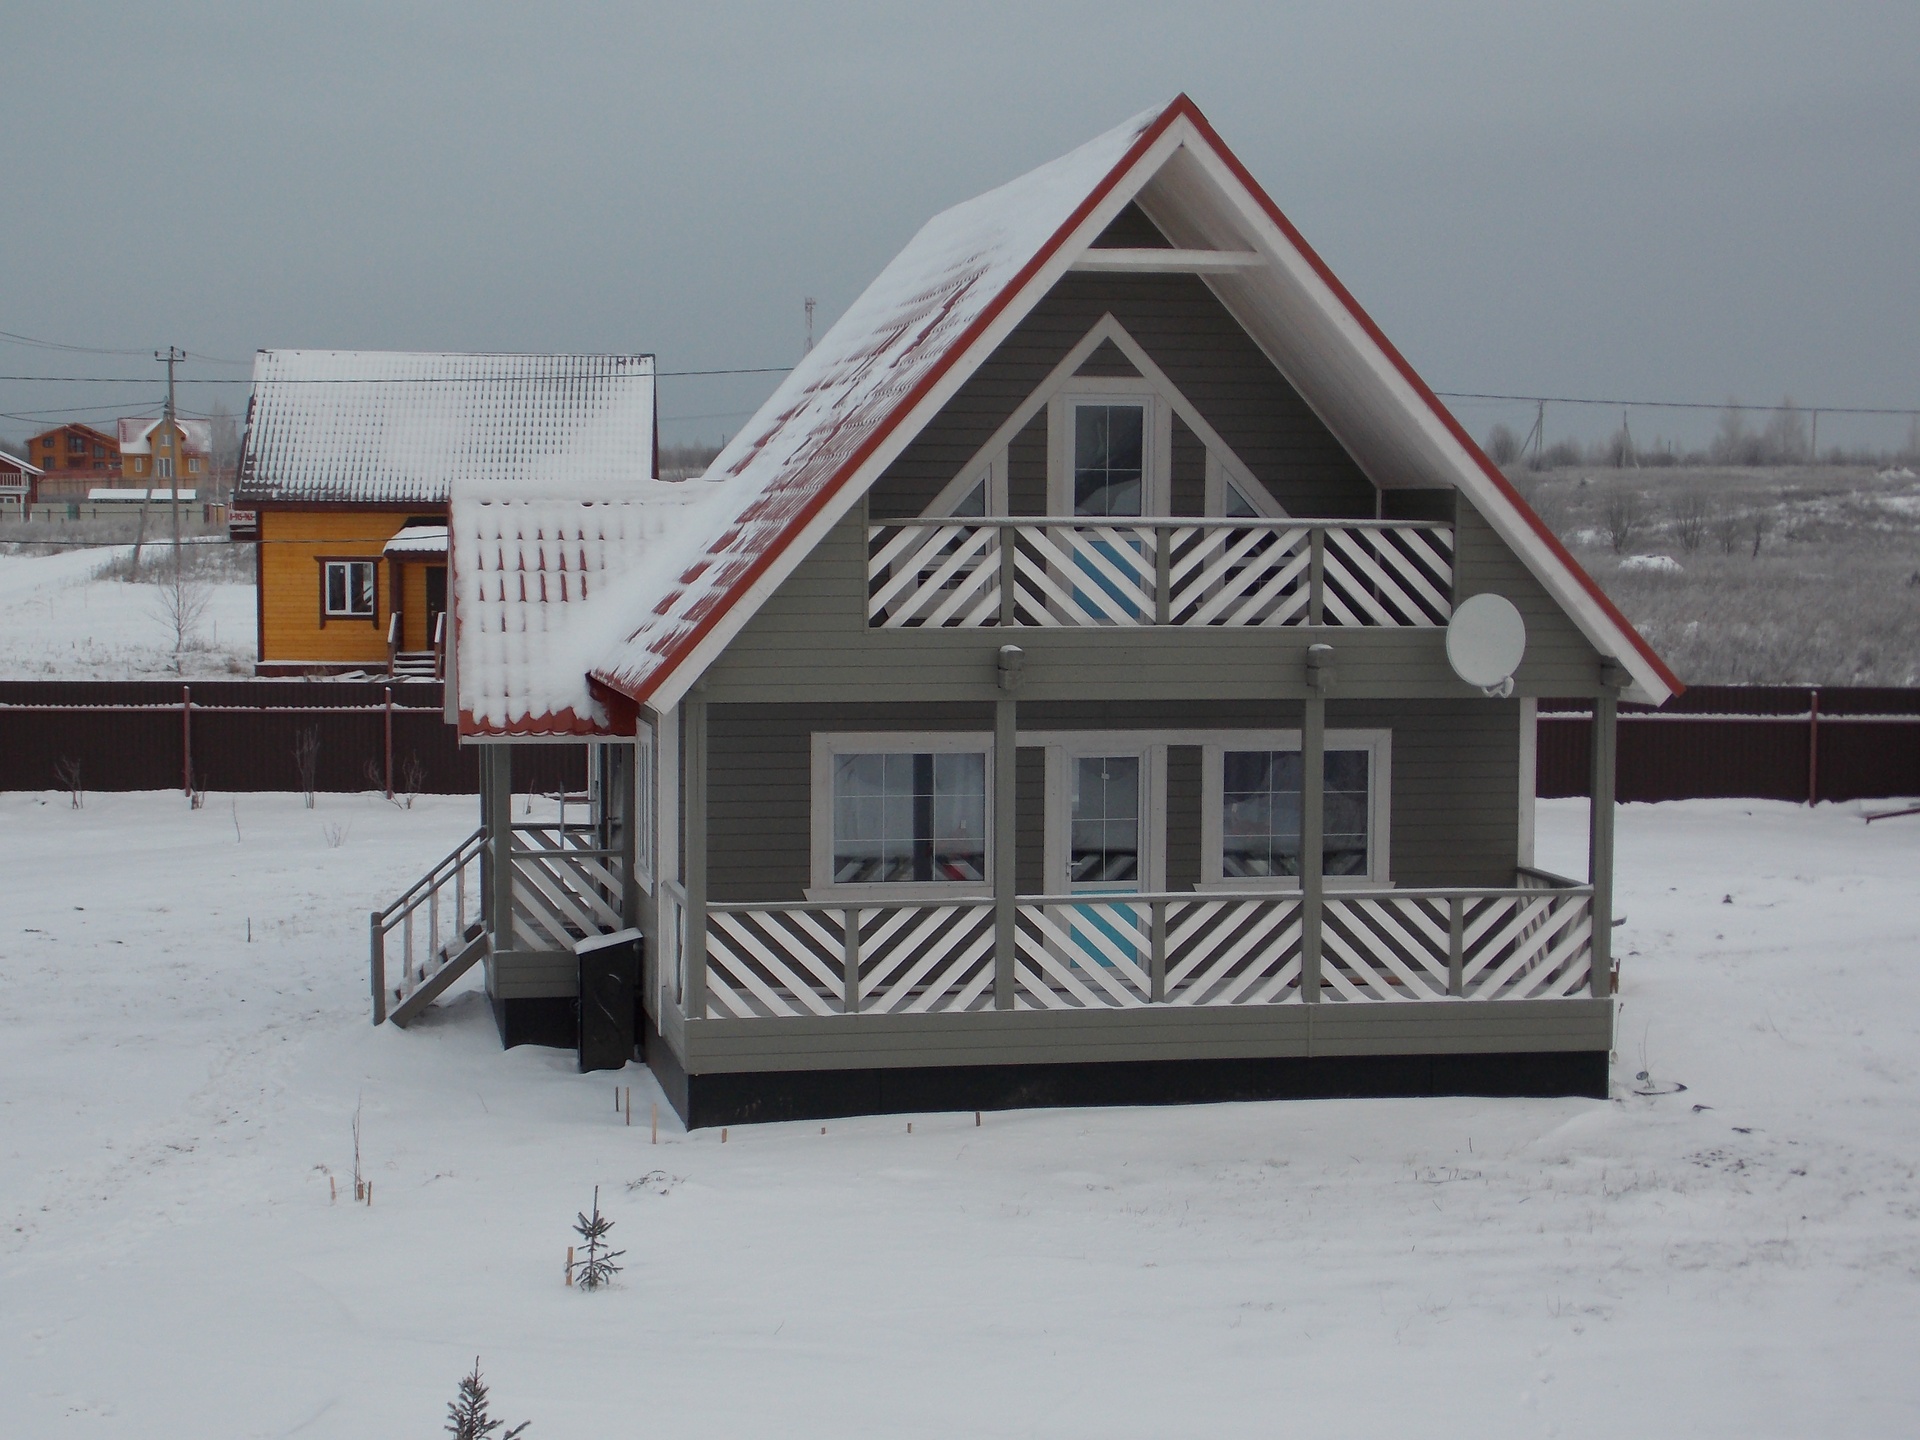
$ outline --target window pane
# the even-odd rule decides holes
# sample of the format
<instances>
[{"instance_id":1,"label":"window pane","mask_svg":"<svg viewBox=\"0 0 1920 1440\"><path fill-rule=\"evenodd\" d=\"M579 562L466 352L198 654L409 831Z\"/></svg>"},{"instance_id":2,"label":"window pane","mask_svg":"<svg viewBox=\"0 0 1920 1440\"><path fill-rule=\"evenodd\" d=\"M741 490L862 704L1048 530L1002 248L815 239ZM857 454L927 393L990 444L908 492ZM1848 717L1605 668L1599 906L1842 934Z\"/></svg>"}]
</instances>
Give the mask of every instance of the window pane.
<instances>
[{"instance_id":1,"label":"window pane","mask_svg":"<svg viewBox=\"0 0 1920 1440\"><path fill-rule=\"evenodd\" d=\"M1074 514L1090 516L1137 516L1143 513L1144 406L1137 405L1082 405L1075 407L1074 492Z\"/></svg>"},{"instance_id":2,"label":"window pane","mask_svg":"<svg viewBox=\"0 0 1920 1440\"><path fill-rule=\"evenodd\" d=\"M326 568L326 611L331 614L344 614L347 608L347 593L346 566L337 564L328 564Z\"/></svg>"},{"instance_id":3,"label":"window pane","mask_svg":"<svg viewBox=\"0 0 1920 1440\"><path fill-rule=\"evenodd\" d=\"M354 588L354 613L358 615L372 615L375 611L375 569L372 563L360 562L352 565Z\"/></svg>"},{"instance_id":4,"label":"window pane","mask_svg":"<svg viewBox=\"0 0 1920 1440\"><path fill-rule=\"evenodd\" d=\"M1138 881L1139 871L1140 756L1112 756L1108 757L1077 757L1074 763L1069 848L1069 880L1078 883Z\"/></svg>"},{"instance_id":5,"label":"window pane","mask_svg":"<svg viewBox=\"0 0 1920 1440\"><path fill-rule=\"evenodd\" d=\"M1300 873L1302 768L1298 751L1227 752L1223 758L1222 831L1222 878L1297 877ZM1334 876L1367 875L1370 814L1370 752L1365 750L1329 750L1324 757L1322 874Z\"/></svg>"},{"instance_id":6,"label":"window pane","mask_svg":"<svg viewBox=\"0 0 1920 1440\"><path fill-rule=\"evenodd\" d=\"M836 883L979 882L985 881L985 754L977 752L953 754L880 753L838 755L834 762L833 825L833 878Z\"/></svg>"}]
</instances>

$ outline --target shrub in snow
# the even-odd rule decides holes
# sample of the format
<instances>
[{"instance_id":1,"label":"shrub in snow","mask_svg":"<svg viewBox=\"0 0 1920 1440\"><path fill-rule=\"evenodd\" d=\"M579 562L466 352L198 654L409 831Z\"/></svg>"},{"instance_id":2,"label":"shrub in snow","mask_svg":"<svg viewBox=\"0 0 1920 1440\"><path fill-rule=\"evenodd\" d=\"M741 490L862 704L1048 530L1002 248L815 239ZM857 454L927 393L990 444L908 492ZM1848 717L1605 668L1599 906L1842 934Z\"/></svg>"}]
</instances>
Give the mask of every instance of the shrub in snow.
<instances>
[{"instance_id":1,"label":"shrub in snow","mask_svg":"<svg viewBox=\"0 0 1920 1440\"><path fill-rule=\"evenodd\" d=\"M610 1249L606 1238L614 1223L598 1211L598 1186L595 1186L592 1216L578 1214L575 1229L586 1243L586 1257L577 1263L576 1274L579 1286L590 1291L611 1283L612 1277L623 1269L613 1262L626 1252Z\"/></svg>"},{"instance_id":2,"label":"shrub in snow","mask_svg":"<svg viewBox=\"0 0 1920 1440\"><path fill-rule=\"evenodd\" d=\"M1625 571L1677 574L1682 573L1682 566L1670 556L1644 554L1627 556L1620 563L1620 568Z\"/></svg>"},{"instance_id":3,"label":"shrub in snow","mask_svg":"<svg viewBox=\"0 0 1920 1440\"><path fill-rule=\"evenodd\" d=\"M461 1379L456 1399L449 1404L446 1431L457 1440L486 1440L504 1423L488 1416L488 1391L480 1373L478 1356L472 1372ZM515 1440L526 1433L530 1425L529 1420L503 1433L499 1440Z\"/></svg>"}]
</instances>

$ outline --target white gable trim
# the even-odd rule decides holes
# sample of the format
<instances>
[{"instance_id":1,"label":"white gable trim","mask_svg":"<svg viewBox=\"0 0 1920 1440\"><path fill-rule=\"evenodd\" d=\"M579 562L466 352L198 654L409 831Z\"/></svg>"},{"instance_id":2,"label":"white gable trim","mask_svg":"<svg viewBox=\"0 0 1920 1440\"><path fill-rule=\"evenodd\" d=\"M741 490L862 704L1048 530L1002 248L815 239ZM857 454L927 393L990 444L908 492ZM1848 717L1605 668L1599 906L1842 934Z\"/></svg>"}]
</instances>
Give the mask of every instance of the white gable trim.
<instances>
[{"instance_id":1,"label":"white gable trim","mask_svg":"<svg viewBox=\"0 0 1920 1440\"><path fill-rule=\"evenodd\" d=\"M1131 377L1079 376L1077 372L1102 344L1110 342L1134 367L1147 388L1184 422L1205 447L1209 461L1210 504L1212 472L1216 465L1263 513L1283 519L1287 513L1116 317L1107 312L1075 345L964 465L927 508L928 517L947 516L975 487L990 467L1002 514L1006 513L1005 475L1006 453L1013 439L1059 396L1078 386L1117 391L1127 386Z\"/></svg>"}]
</instances>

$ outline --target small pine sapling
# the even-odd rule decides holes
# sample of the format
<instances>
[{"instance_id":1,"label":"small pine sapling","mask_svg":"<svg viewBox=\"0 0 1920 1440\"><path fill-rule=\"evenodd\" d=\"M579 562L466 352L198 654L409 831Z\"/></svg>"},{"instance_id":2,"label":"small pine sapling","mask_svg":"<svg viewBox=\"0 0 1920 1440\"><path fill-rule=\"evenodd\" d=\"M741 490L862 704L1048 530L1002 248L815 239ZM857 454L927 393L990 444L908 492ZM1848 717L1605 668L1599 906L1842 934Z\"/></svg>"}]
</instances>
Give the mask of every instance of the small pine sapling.
<instances>
[{"instance_id":1,"label":"small pine sapling","mask_svg":"<svg viewBox=\"0 0 1920 1440\"><path fill-rule=\"evenodd\" d=\"M487 1440L504 1423L488 1415L488 1389L481 1376L477 1355L473 1372L461 1379L456 1399L449 1403L446 1431L457 1440ZM528 1432L530 1420L502 1433L499 1440L515 1440Z\"/></svg>"},{"instance_id":2,"label":"small pine sapling","mask_svg":"<svg viewBox=\"0 0 1920 1440\"><path fill-rule=\"evenodd\" d=\"M602 1215L598 1208L598 1186L595 1186L592 1215L579 1214L574 1228L585 1242L586 1256L576 1264L577 1285L589 1291L608 1285L623 1268L614 1262L626 1252L610 1249L607 1237L614 1223Z\"/></svg>"}]
</instances>

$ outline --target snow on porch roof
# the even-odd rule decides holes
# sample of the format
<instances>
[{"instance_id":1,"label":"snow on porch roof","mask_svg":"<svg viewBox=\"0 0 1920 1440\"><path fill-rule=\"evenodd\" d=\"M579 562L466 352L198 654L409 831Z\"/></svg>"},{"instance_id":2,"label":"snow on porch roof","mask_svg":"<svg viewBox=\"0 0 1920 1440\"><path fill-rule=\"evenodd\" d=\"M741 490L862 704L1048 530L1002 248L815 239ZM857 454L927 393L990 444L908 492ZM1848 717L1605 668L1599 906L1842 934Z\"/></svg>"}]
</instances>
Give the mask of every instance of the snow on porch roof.
<instances>
[{"instance_id":1,"label":"snow on porch roof","mask_svg":"<svg viewBox=\"0 0 1920 1440\"><path fill-rule=\"evenodd\" d=\"M242 500L410 505L445 503L452 485L465 481L509 489L526 483L547 492L562 474L586 480L610 471L634 478L654 473L654 361L649 355L466 354L357 351L263 350L256 357L240 487Z\"/></svg>"},{"instance_id":2,"label":"snow on porch roof","mask_svg":"<svg viewBox=\"0 0 1920 1440\"><path fill-rule=\"evenodd\" d=\"M589 687L587 671L619 617L630 613L636 592L649 593L684 566L684 552L673 537L704 522L721 489L698 480L667 482L647 479L580 487L582 494L523 497L489 494L481 487L456 487L452 501L450 587L454 616L454 681L459 733L466 738L553 738L614 733L621 729Z\"/></svg>"},{"instance_id":3,"label":"snow on porch roof","mask_svg":"<svg viewBox=\"0 0 1920 1440\"><path fill-rule=\"evenodd\" d=\"M449 530L446 525L410 525L402 528L386 542L382 553L389 555L401 555L444 556L448 549Z\"/></svg>"},{"instance_id":4,"label":"snow on porch roof","mask_svg":"<svg viewBox=\"0 0 1920 1440\"><path fill-rule=\"evenodd\" d=\"M1261 265L1212 283L1378 484L1416 482L1457 486L1483 513L1601 652L1622 662L1632 678L1631 698L1659 702L1682 686L1482 452L1216 135L1185 95L1162 109L1145 112L1070 154L932 219L830 330L709 468L733 502L673 537L683 567L636 600L592 667L594 679L638 704L672 706L767 596L1125 205L1153 187L1151 215L1179 222L1176 245L1254 249Z\"/></svg>"}]
</instances>

